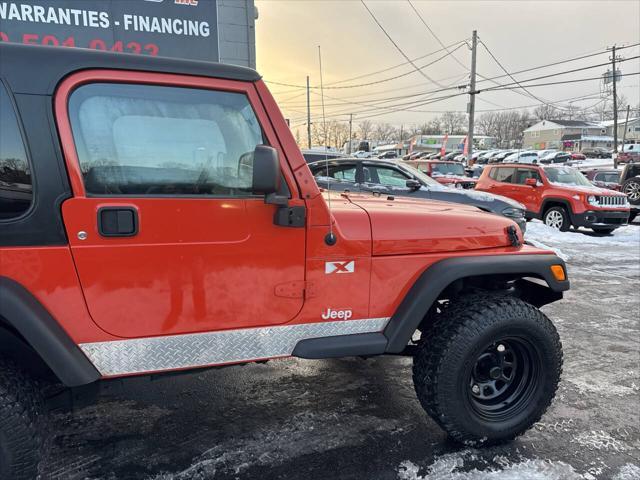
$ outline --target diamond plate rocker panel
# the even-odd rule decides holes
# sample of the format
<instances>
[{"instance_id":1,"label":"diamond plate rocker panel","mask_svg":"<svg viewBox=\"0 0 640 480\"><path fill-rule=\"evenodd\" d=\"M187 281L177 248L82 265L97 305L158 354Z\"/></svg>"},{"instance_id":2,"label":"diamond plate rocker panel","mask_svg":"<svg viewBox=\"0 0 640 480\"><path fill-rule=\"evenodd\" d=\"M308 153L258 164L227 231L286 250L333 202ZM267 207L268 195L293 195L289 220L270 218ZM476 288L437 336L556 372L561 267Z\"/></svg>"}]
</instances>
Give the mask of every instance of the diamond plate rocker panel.
<instances>
[{"instance_id":1,"label":"diamond plate rocker panel","mask_svg":"<svg viewBox=\"0 0 640 480\"><path fill-rule=\"evenodd\" d=\"M378 332L382 331L390 318L374 318L355 320L291 325L216 332L112 341L80 344L80 347L103 376L122 375L221 364L290 356L298 342L305 339L354 334Z\"/></svg>"}]
</instances>

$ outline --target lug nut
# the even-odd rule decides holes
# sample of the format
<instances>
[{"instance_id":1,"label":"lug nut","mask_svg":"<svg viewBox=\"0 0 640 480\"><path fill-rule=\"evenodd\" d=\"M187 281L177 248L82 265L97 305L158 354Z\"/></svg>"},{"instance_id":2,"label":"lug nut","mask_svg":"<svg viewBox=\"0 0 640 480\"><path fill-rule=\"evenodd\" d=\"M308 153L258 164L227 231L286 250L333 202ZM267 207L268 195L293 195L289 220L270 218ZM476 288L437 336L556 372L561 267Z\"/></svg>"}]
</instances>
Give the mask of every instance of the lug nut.
<instances>
[{"instance_id":1,"label":"lug nut","mask_svg":"<svg viewBox=\"0 0 640 480\"><path fill-rule=\"evenodd\" d=\"M497 347L497 351L500 352L504 352L505 350L505 346L501 344L500 343Z\"/></svg>"},{"instance_id":2,"label":"lug nut","mask_svg":"<svg viewBox=\"0 0 640 480\"><path fill-rule=\"evenodd\" d=\"M473 393L478 394L480 391L480 389L478 385L473 385L472 387L472 391Z\"/></svg>"}]
</instances>

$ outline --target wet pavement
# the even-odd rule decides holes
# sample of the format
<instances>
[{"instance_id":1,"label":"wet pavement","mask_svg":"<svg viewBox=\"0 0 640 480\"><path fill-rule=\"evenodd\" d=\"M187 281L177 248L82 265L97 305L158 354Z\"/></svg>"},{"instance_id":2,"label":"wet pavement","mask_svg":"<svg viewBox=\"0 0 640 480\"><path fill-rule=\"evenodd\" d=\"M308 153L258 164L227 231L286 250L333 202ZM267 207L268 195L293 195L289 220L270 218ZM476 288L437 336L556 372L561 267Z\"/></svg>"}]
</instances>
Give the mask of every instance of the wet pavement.
<instances>
[{"instance_id":1,"label":"wet pavement","mask_svg":"<svg viewBox=\"0 0 640 480\"><path fill-rule=\"evenodd\" d=\"M475 449L453 444L421 408L415 396L411 378L411 358L393 357L309 361L296 359L202 371L194 374L129 381L126 394L119 391L113 383L96 404L70 413L56 413L53 418L54 435L45 469L45 479L144 479L163 480L248 479L398 479L402 480L605 479L628 480L640 477L640 226L631 226L620 236L601 237L572 232L576 241L559 240L535 224L530 237L561 250L568 263L573 287L564 300L543 308L560 330L565 354L564 372L555 402L539 424L515 441L498 447Z\"/></svg>"}]
</instances>

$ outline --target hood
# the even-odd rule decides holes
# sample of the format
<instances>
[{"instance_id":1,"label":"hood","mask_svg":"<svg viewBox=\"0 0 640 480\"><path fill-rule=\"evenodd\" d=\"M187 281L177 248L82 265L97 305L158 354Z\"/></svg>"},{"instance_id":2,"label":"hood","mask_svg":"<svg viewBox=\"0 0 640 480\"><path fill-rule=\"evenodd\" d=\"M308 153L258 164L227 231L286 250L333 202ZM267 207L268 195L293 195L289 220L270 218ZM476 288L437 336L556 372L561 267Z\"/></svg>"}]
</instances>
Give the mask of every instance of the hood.
<instances>
[{"instance_id":1,"label":"hood","mask_svg":"<svg viewBox=\"0 0 640 480\"><path fill-rule=\"evenodd\" d=\"M508 207L517 208L522 210L526 210L525 206L519 202L510 198L504 196L482 191L470 189L464 190L456 190L452 190L455 194L475 201L482 205L482 207L489 208L493 211L500 211L500 210ZM491 203L493 202L502 202L506 205L497 205L493 209ZM453 199L450 201L457 201ZM452 193L448 194L452 196Z\"/></svg>"},{"instance_id":2,"label":"hood","mask_svg":"<svg viewBox=\"0 0 640 480\"><path fill-rule=\"evenodd\" d=\"M456 175L450 174L432 174L432 178L442 183L449 183L464 182L477 183L478 179L470 177Z\"/></svg>"},{"instance_id":3,"label":"hood","mask_svg":"<svg viewBox=\"0 0 640 480\"><path fill-rule=\"evenodd\" d=\"M380 197L348 194L349 200L367 212L371 223L372 243L372 252L374 256L463 251L512 246L507 230L511 226L515 226L514 222L501 216L483 212L475 207L445 202L381 196ZM522 242L520 230L516 228Z\"/></svg>"},{"instance_id":4,"label":"hood","mask_svg":"<svg viewBox=\"0 0 640 480\"><path fill-rule=\"evenodd\" d=\"M572 193L580 193L590 195L624 196L624 194L619 192L614 191L610 189L598 187L594 185L592 186L573 185L560 183L550 182L554 187L566 190Z\"/></svg>"}]
</instances>

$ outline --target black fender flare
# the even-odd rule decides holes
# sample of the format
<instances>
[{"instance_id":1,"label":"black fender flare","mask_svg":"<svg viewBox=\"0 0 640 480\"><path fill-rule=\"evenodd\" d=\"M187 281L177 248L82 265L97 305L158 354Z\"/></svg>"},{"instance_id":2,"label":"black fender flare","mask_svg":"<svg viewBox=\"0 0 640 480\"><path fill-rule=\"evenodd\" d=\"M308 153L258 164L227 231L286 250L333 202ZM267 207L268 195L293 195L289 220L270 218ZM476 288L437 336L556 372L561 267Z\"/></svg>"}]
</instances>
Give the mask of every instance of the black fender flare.
<instances>
[{"instance_id":1,"label":"black fender flare","mask_svg":"<svg viewBox=\"0 0 640 480\"><path fill-rule=\"evenodd\" d=\"M534 277L542 279L547 283L548 288L533 282L528 282L541 298L536 303L540 306L562 298L562 292L570 288L569 280L557 281L549 268L553 265L562 265L566 276L566 266L564 261L554 254L524 254L522 255L492 255L448 258L435 263L428 268L420 275L402 301L383 332L387 340L386 353L399 353L403 351L428 311L444 290L455 281L467 277L511 274L523 277Z\"/></svg>"},{"instance_id":2,"label":"black fender flare","mask_svg":"<svg viewBox=\"0 0 640 480\"><path fill-rule=\"evenodd\" d=\"M0 275L0 316L8 322L11 327L17 331L48 366L62 383L70 387L88 384L98 380L101 376L93 365L76 344L38 300L24 287L12 279Z\"/></svg>"},{"instance_id":3,"label":"black fender flare","mask_svg":"<svg viewBox=\"0 0 640 480\"><path fill-rule=\"evenodd\" d=\"M559 203L565 206L570 219L573 224L573 218L574 214L570 203L568 200L560 198L551 197L549 198L545 198L542 203L540 209L538 219L542 219L548 203Z\"/></svg>"}]
</instances>

